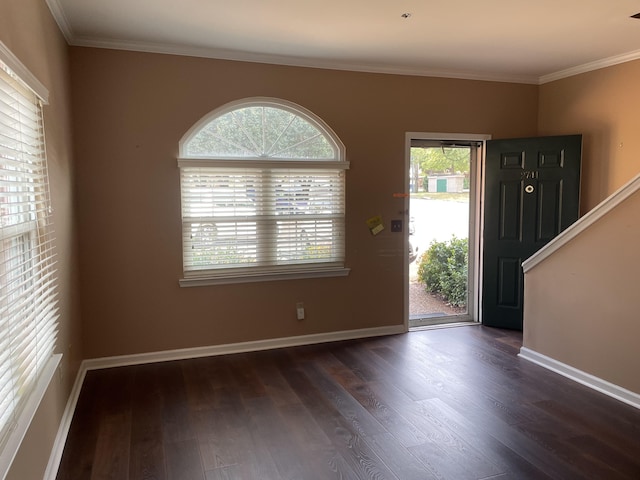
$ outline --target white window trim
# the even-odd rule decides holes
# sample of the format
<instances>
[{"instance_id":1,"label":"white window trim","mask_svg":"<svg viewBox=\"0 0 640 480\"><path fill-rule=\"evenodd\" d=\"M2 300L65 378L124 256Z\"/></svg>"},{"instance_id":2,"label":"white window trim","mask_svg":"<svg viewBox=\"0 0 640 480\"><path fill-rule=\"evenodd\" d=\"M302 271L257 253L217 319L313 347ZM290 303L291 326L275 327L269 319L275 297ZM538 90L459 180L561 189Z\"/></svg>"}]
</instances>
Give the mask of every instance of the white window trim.
<instances>
[{"instance_id":1,"label":"white window trim","mask_svg":"<svg viewBox=\"0 0 640 480\"><path fill-rule=\"evenodd\" d=\"M295 168L323 168L347 170L351 166L345 159L345 147L333 130L321 119L310 111L299 105L285 100L266 97L251 97L229 103L206 114L187 131L179 142L179 155L177 159L179 167L229 167L232 160L234 167ZM336 160L328 160L270 159L245 157L241 158L228 158L186 155L186 145L192 137L213 119L245 106L268 106L289 111L306 120L320 131L325 133L327 139L331 141L336 151ZM244 271L238 268L183 272L183 278L178 280L181 287L191 287L271 281L307 279L312 278L346 277L351 271L341 263L320 263L316 265L310 264L290 265L285 269L265 267L263 272L259 270Z\"/></svg>"},{"instance_id":2,"label":"white window trim","mask_svg":"<svg viewBox=\"0 0 640 480\"><path fill-rule=\"evenodd\" d=\"M48 104L49 91L24 65L8 48L4 43L0 41L0 60L4 63L30 88L31 88L44 104Z\"/></svg>"},{"instance_id":3,"label":"white window trim","mask_svg":"<svg viewBox=\"0 0 640 480\"><path fill-rule=\"evenodd\" d=\"M221 116L231 111L247 106L270 106L276 108L287 110L294 114L303 118L320 130L326 132L337 150L337 159L342 162L345 158L345 147L335 132L323 121L309 110L301 106L289 101L267 97L252 97L230 102L208 113L192 126L184 135L179 142L179 157L192 159L195 157L188 157L184 155L185 149L185 145L190 139L197 132L214 118Z\"/></svg>"},{"instance_id":4,"label":"white window trim","mask_svg":"<svg viewBox=\"0 0 640 480\"><path fill-rule=\"evenodd\" d=\"M44 368L27 400L16 419L13 427L7 435L4 446L0 454L0 479L4 479L8 473L30 425L59 365L62 358L62 354L54 354L48 361Z\"/></svg>"},{"instance_id":5,"label":"white window trim","mask_svg":"<svg viewBox=\"0 0 640 480\"><path fill-rule=\"evenodd\" d=\"M201 157L197 158L183 157L178 157L178 167L230 167L229 161L233 161L233 166L240 168L246 167L271 168L289 168L293 167L310 168L337 169L341 169L345 170L349 169L350 163L346 161L316 160L306 160L302 161L297 159L285 160L266 160L242 158L238 159L233 158L228 160L217 158Z\"/></svg>"},{"instance_id":6,"label":"white window trim","mask_svg":"<svg viewBox=\"0 0 640 480\"><path fill-rule=\"evenodd\" d=\"M52 382L55 373L61 361L63 355L58 353L49 357L28 394L24 398L24 402L11 424L11 429L7 431L2 441L2 447L0 451L0 478L4 479L9 472L26 434L34 418L42 400ZM34 92L42 104L48 104L49 91L9 49L5 44L0 41L0 61L6 65L24 84ZM30 224L26 223L20 226L6 227L0 236L0 241L10 237L31 231Z\"/></svg>"},{"instance_id":7,"label":"white window trim","mask_svg":"<svg viewBox=\"0 0 640 480\"><path fill-rule=\"evenodd\" d=\"M337 266L335 267L328 267L306 268L298 271L254 273L226 273L218 275L207 274L207 275L187 275L178 281L181 287L190 287L207 286L228 284L251 283L268 281L291 280L318 278L341 277L349 276L350 268Z\"/></svg>"}]
</instances>

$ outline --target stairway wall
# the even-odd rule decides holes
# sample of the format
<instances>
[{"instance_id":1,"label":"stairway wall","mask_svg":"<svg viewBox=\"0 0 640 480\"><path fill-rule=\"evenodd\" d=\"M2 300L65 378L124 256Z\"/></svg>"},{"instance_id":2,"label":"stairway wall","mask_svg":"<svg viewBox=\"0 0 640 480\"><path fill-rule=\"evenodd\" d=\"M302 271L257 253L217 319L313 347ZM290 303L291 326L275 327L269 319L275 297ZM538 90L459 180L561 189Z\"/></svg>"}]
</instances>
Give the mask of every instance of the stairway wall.
<instances>
[{"instance_id":1,"label":"stairway wall","mask_svg":"<svg viewBox=\"0 0 640 480\"><path fill-rule=\"evenodd\" d=\"M524 337L523 346L529 349L640 395L640 350L638 346L640 335L640 315L638 308L640 278L638 272L640 264L640 192L636 192L627 199L525 274Z\"/></svg>"}]
</instances>

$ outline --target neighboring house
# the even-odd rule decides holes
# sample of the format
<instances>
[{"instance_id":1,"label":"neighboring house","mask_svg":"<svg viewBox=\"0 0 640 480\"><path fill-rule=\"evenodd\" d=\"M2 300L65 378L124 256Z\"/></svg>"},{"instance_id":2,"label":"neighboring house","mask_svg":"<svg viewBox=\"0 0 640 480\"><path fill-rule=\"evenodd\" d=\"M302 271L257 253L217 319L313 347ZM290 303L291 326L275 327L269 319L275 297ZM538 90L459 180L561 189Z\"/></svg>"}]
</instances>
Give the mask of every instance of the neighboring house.
<instances>
[{"instance_id":1,"label":"neighboring house","mask_svg":"<svg viewBox=\"0 0 640 480\"><path fill-rule=\"evenodd\" d=\"M56 226L61 312L57 350L65 355L14 461L7 479L42 478L81 360L312 335L329 339L346 330L362 330L363 334L397 333L404 330L402 283L404 268L401 240L387 229L377 236L370 235L365 220L379 214L386 221L397 216L403 201L391 195L404 189L401 145L406 131L453 131L491 134L495 138L577 133L584 134L582 213L586 213L640 171L640 142L637 113L640 105L640 59L538 85L336 71L68 46L43 0L4 0L0 8L0 40L51 92L44 112L54 220ZM351 168L346 174L346 266L352 269L347 277L181 288L177 281L182 276L179 172L176 159L179 140L192 125L209 112L228 102L259 95L280 98L304 106L329 125L344 144ZM576 305L576 315L585 317L583 328L556 326L552 339L536 338L541 352L556 358L564 344L591 344L614 331L624 332L623 350L635 345L640 335L634 304L617 303L606 322L588 318L588 305ZM616 373L598 369L597 359L620 354L612 343L600 342L607 347L587 366L580 364L580 353L562 359L640 394L634 383L638 362ZM635 203L623 211L623 224L637 223L640 213ZM622 281L636 285L635 267L619 272ZM308 319L296 321L296 302L304 302ZM600 249L617 249L615 233ZM385 112L375 109L377 99L384 99ZM430 103L443 106L441 110L423 108Z\"/></svg>"},{"instance_id":2,"label":"neighboring house","mask_svg":"<svg viewBox=\"0 0 640 480\"><path fill-rule=\"evenodd\" d=\"M464 187L464 175L434 175L428 177L428 192L435 192L458 193L463 191Z\"/></svg>"}]
</instances>

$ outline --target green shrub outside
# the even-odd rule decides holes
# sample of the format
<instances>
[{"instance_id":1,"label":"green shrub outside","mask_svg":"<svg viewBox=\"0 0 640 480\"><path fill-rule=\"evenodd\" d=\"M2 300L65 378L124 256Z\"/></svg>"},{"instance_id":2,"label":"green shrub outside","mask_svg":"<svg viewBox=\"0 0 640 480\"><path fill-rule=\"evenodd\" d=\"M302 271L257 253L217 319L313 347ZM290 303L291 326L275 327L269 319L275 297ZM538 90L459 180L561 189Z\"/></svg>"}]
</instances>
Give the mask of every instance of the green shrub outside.
<instances>
[{"instance_id":1,"label":"green shrub outside","mask_svg":"<svg viewBox=\"0 0 640 480\"><path fill-rule=\"evenodd\" d=\"M459 307L466 307L467 297L468 251L468 242L466 238L459 239L453 235L451 240L443 242L433 241L430 246L420 258L418 265L418 277L429 292L440 294L449 304Z\"/></svg>"}]
</instances>

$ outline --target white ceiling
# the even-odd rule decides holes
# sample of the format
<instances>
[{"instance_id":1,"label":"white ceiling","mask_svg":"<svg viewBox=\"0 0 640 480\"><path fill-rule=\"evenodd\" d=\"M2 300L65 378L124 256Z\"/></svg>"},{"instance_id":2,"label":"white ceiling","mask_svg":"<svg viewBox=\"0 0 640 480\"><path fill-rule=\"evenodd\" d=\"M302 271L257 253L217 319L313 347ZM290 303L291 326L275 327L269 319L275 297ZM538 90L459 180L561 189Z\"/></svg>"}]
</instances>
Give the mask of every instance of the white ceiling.
<instances>
[{"instance_id":1,"label":"white ceiling","mask_svg":"<svg viewBox=\"0 0 640 480\"><path fill-rule=\"evenodd\" d=\"M640 20L629 17L640 12L640 0L46 0L70 44L272 63L351 70L539 83L640 57ZM406 20L402 13L412 14Z\"/></svg>"}]
</instances>

